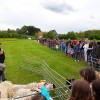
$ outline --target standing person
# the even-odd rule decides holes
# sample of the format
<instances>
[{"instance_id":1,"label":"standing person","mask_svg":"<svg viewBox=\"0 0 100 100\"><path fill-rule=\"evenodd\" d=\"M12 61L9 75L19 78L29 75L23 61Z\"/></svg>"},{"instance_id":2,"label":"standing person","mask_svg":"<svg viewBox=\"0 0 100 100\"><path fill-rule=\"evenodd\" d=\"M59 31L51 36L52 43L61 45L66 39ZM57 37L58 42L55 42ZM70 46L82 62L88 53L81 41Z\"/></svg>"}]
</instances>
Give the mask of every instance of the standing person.
<instances>
[{"instance_id":1,"label":"standing person","mask_svg":"<svg viewBox=\"0 0 100 100\"><path fill-rule=\"evenodd\" d=\"M93 39L93 44L97 44L97 40L95 39Z\"/></svg>"},{"instance_id":2,"label":"standing person","mask_svg":"<svg viewBox=\"0 0 100 100\"><path fill-rule=\"evenodd\" d=\"M74 50L75 49L71 48L71 57L74 58Z\"/></svg>"},{"instance_id":3,"label":"standing person","mask_svg":"<svg viewBox=\"0 0 100 100\"><path fill-rule=\"evenodd\" d=\"M68 44L71 44L71 41L69 37L65 44L66 54L67 56L68 48Z\"/></svg>"},{"instance_id":4,"label":"standing person","mask_svg":"<svg viewBox=\"0 0 100 100\"><path fill-rule=\"evenodd\" d=\"M91 41L89 44L89 47L87 51L87 60L90 61L92 56L93 47L93 43Z\"/></svg>"},{"instance_id":5,"label":"standing person","mask_svg":"<svg viewBox=\"0 0 100 100\"><path fill-rule=\"evenodd\" d=\"M65 46L66 48L65 40L63 38L61 45L61 49L62 53L65 53Z\"/></svg>"},{"instance_id":6,"label":"standing person","mask_svg":"<svg viewBox=\"0 0 100 100\"><path fill-rule=\"evenodd\" d=\"M77 40L74 40L72 41L73 45L77 45Z\"/></svg>"},{"instance_id":7,"label":"standing person","mask_svg":"<svg viewBox=\"0 0 100 100\"><path fill-rule=\"evenodd\" d=\"M2 73L2 75L0 77L1 77L1 81L5 81L6 80L5 73L5 67L6 67L4 63L5 58L5 54L2 48L2 44L0 42L0 70Z\"/></svg>"},{"instance_id":8,"label":"standing person","mask_svg":"<svg viewBox=\"0 0 100 100\"><path fill-rule=\"evenodd\" d=\"M69 42L67 49L67 56L70 57L71 53L71 47Z\"/></svg>"},{"instance_id":9,"label":"standing person","mask_svg":"<svg viewBox=\"0 0 100 100\"><path fill-rule=\"evenodd\" d=\"M74 49L75 61L79 61L80 59L80 44L78 42L74 47Z\"/></svg>"},{"instance_id":10,"label":"standing person","mask_svg":"<svg viewBox=\"0 0 100 100\"><path fill-rule=\"evenodd\" d=\"M72 91L71 95L70 100L93 100L92 97L91 90L89 85L88 82L87 82L84 80L75 80L73 83Z\"/></svg>"},{"instance_id":11,"label":"standing person","mask_svg":"<svg viewBox=\"0 0 100 100\"><path fill-rule=\"evenodd\" d=\"M93 41L93 57L95 57L99 59L100 57L100 42L94 43Z\"/></svg>"},{"instance_id":12,"label":"standing person","mask_svg":"<svg viewBox=\"0 0 100 100\"><path fill-rule=\"evenodd\" d=\"M84 48L84 52L85 62L87 62L87 51L89 47L89 43L87 37L85 40L85 43L83 47Z\"/></svg>"},{"instance_id":13,"label":"standing person","mask_svg":"<svg viewBox=\"0 0 100 100\"><path fill-rule=\"evenodd\" d=\"M2 44L0 42L0 63L2 63L3 64L5 59L5 55L3 49L2 48Z\"/></svg>"},{"instance_id":14,"label":"standing person","mask_svg":"<svg viewBox=\"0 0 100 100\"><path fill-rule=\"evenodd\" d=\"M80 56L81 60L84 60L84 47L83 49L84 44L84 40L81 40L80 43Z\"/></svg>"}]
</instances>

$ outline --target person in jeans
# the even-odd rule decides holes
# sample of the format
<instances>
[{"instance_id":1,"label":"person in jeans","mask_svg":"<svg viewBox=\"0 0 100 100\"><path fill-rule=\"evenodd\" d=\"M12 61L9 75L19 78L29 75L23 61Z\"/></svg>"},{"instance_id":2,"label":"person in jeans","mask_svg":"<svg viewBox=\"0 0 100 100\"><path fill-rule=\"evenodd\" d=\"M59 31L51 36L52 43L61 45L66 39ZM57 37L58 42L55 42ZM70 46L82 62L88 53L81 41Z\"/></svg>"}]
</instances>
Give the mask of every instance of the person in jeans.
<instances>
[{"instance_id":1,"label":"person in jeans","mask_svg":"<svg viewBox=\"0 0 100 100\"><path fill-rule=\"evenodd\" d=\"M80 59L80 44L78 42L74 47L74 51L75 61L79 61Z\"/></svg>"}]
</instances>

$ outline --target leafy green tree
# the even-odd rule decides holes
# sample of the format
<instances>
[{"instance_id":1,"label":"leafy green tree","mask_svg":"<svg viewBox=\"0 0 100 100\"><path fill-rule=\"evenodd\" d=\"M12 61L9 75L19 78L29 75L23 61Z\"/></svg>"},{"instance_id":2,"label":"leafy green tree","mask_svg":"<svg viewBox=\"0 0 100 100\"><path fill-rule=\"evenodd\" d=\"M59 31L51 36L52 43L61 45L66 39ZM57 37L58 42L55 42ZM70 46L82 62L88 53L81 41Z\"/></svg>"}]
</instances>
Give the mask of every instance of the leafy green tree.
<instances>
[{"instance_id":1,"label":"leafy green tree","mask_svg":"<svg viewBox=\"0 0 100 100\"><path fill-rule=\"evenodd\" d=\"M93 31L89 30L84 32L84 36L85 38L89 38L92 33L92 32Z\"/></svg>"},{"instance_id":2,"label":"leafy green tree","mask_svg":"<svg viewBox=\"0 0 100 100\"><path fill-rule=\"evenodd\" d=\"M51 38L51 39L55 38L55 34L49 31L50 32L48 32L44 34L43 35L44 38Z\"/></svg>"},{"instance_id":3,"label":"leafy green tree","mask_svg":"<svg viewBox=\"0 0 100 100\"><path fill-rule=\"evenodd\" d=\"M73 39L77 39L77 38L76 34L72 31L67 33L67 38Z\"/></svg>"},{"instance_id":4,"label":"leafy green tree","mask_svg":"<svg viewBox=\"0 0 100 100\"><path fill-rule=\"evenodd\" d=\"M23 34L27 35L34 36L36 32L37 34L38 31L42 31L40 29L33 26L24 26L20 29L16 28L18 29L16 30L19 34Z\"/></svg>"},{"instance_id":5,"label":"leafy green tree","mask_svg":"<svg viewBox=\"0 0 100 100\"><path fill-rule=\"evenodd\" d=\"M35 33L34 38L38 38L39 37L38 33Z\"/></svg>"},{"instance_id":6,"label":"leafy green tree","mask_svg":"<svg viewBox=\"0 0 100 100\"><path fill-rule=\"evenodd\" d=\"M67 34L59 34L58 37L60 39L67 39Z\"/></svg>"},{"instance_id":7,"label":"leafy green tree","mask_svg":"<svg viewBox=\"0 0 100 100\"><path fill-rule=\"evenodd\" d=\"M9 29L5 31L0 31L0 38L27 38L27 36L22 34L18 34L15 30L11 30Z\"/></svg>"},{"instance_id":8,"label":"leafy green tree","mask_svg":"<svg viewBox=\"0 0 100 100\"><path fill-rule=\"evenodd\" d=\"M43 34L43 37L46 38L47 38L47 33Z\"/></svg>"},{"instance_id":9,"label":"leafy green tree","mask_svg":"<svg viewBox=\"0 0 100 100\"><path fill-rule=\"evenodd\" d=\"M77 35L77 36L79 39L83 39L84 37L84 32L79 32Z\"/></svg>"},{"instance_id":10,"label":"leafy green tree","mask_svg":"<svg viewBox=\"0 0 100 100\"><path fill-rule=\"evenodd\" d=\"M48 32L47 34L47 38L51 38L51 39L55 38L55 36L52 32Z\"/></svg>"}]
</instances>

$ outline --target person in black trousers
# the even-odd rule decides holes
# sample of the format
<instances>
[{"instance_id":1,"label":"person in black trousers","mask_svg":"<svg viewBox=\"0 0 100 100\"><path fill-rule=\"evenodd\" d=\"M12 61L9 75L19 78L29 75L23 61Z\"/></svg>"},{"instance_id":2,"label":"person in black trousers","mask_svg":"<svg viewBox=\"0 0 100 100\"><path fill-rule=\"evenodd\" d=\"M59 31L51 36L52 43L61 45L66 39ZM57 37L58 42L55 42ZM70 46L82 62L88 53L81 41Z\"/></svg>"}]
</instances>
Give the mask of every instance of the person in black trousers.
<instances>
[{"instance_id":1,"label":"person in black trousers","mask_svg":"<svg viewBox=\"0 0 100 100\"><path fill-rule=\"evenodd\" d=\"M0 81L5 81L6 79L5 73L5 69L6 65L4 63L5 58L5 54L2 48L2 44L0 42Z\"/></svg>"}]
</instances>

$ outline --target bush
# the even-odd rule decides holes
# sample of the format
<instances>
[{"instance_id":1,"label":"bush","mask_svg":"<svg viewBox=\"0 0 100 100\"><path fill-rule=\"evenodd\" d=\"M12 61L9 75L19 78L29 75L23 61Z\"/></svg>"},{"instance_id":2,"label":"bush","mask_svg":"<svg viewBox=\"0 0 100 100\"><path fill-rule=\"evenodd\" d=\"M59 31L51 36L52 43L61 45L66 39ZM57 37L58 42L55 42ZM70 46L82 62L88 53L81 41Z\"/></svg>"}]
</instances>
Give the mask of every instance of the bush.
<instances>
[{"instance_id":1,"label":"bush","mask_svg":"<svg viewBox=\"0 0 100 100\"><path fill-rule=\"evenodd\" d=\"M25 38L25 39L29 37L26 35L19 34L15 32L9 32L9 33L6 31L0 31L0 38L21 38L21 39Z\"/></svg>"}]
</instances>

